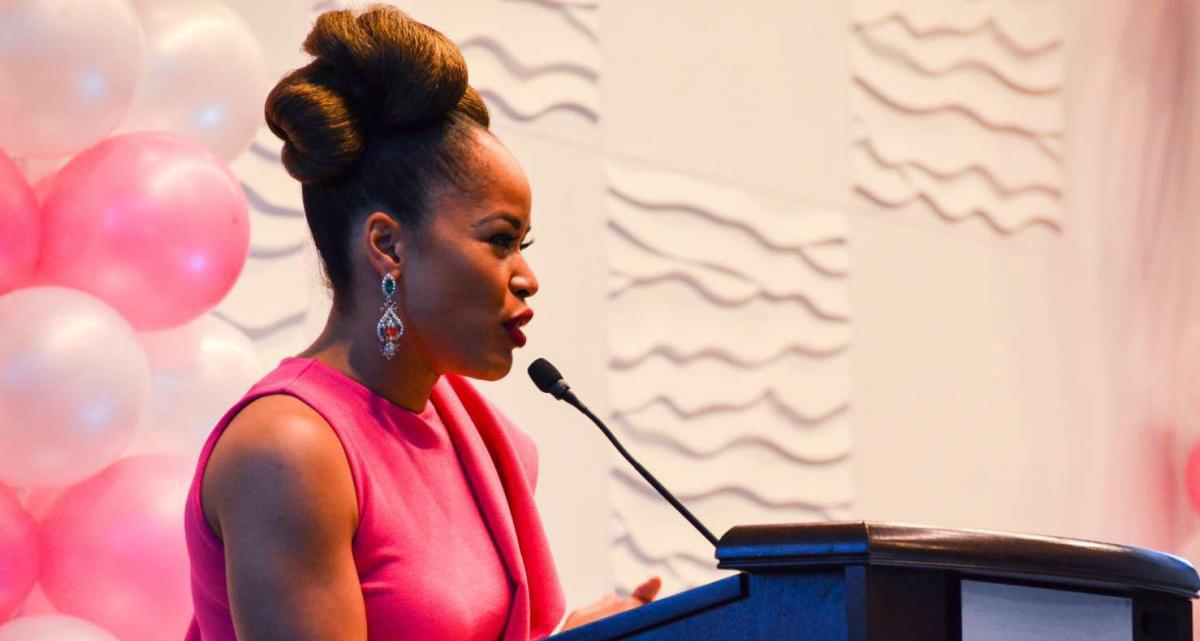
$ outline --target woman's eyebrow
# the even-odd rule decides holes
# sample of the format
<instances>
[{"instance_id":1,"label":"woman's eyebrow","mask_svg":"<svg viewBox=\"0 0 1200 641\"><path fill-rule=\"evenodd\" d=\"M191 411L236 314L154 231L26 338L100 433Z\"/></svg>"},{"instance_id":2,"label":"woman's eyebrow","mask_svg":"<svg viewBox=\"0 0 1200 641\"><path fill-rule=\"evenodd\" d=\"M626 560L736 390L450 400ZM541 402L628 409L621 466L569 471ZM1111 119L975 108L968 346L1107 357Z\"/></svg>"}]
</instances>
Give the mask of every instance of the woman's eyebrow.
<instances>
[{"instance_id":1,"label":"woman's eyebrow","mask_svg":"<svg viewBox=\"0 0 1200 641\"><path fill-rule=\"evenodd\" d=\"M512 214L504 212L500 212L489 215L477 222L474 226L477 227L481 226L495 219L502 219L509 223L516 229L520 229L522 225L522 222L520 218Z\"/></svg>"}]
</instances>

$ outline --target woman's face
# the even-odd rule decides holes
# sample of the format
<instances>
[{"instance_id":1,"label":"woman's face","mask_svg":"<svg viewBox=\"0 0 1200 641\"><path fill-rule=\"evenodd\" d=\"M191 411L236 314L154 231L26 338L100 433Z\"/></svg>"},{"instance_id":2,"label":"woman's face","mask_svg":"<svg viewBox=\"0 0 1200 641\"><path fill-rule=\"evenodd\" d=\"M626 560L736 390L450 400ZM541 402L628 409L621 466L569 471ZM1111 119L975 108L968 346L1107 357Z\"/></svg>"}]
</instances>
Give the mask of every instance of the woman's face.
<instances>
[{"instance_id":1,"label":"woman's face","mask_svg":"<svg viewBox=\"0 0 1200 641\"><path fill-rule=\"evenodd\" d=\"M407 327L404 339L433 370L492 381L505 376L512 368L512 351L523 338L509 328L531 312L525 300L539 289L536 277L520 251L530 230L531 194L527 179L513 156L491 135L477 130L471 163L473 188L466 192L452 186L431 197L431 211L413 235L413 241L405 244L397 295Z\"/></svg>"}]
</instances>

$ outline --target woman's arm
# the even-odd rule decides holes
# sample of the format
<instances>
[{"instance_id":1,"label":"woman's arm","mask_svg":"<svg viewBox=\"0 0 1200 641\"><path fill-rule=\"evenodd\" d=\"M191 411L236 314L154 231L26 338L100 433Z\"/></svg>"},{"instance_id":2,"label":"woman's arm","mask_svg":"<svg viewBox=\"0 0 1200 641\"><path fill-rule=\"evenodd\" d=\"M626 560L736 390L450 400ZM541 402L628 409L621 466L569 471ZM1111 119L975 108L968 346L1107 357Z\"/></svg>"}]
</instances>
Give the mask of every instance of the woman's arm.
<instances>
[{"instance_id":1,"label":"woman's arm","mask_svg":"<svg viewBox=\"0 0 1200 641\"><path fill-rule=\"evenodd\" d=\"M237 415L222 434L206 468L202 491L206 514L224 543L228 590L234 625L239 641L366 641L367 635L363 597L352 553L352 539L358 523L356 494L346 457L335 433L319 414L293 396L271 395L253 401Z\"/></svg>"}]
</instances>

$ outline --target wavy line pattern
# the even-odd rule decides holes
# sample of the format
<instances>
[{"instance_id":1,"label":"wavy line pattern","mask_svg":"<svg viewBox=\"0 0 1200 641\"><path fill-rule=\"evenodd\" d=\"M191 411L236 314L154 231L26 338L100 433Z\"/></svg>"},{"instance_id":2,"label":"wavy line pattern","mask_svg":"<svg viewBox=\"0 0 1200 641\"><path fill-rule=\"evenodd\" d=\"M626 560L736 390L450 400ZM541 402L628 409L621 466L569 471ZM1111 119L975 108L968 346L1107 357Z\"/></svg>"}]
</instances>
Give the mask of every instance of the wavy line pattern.
<instances>
[{"instance_id":1,"label":"wavy line pattern","mask_svg":"<svg viewBox=\"0 0 1200 641\"><path fill-rule=\"evenodd\" d=\"M479 89L478 92L493 110L498 110L511 120L521 123L534 123L552 113L558 112L574 114L593 124L599 122L599 115L597 111L586 105L574 102L557 102L539 105L534 107L527 107L513 104L499 92L491 89Z\"/></svg>"},{"instance_id":2,"label":"wavy line pattern","mask_svg":"<svg viewBox=\"0 0 1200 641\"><path fill-rule=\"evenodd\" d=\"M857 131L853 150L852 189L859 207L886 212L923 210L938 220L956 224L973 219L999 237L1008 238L1036 229L1059 235L1062 230L1063 57L1061 27L1053 17L1054 2L1029 7L999 2L960 3L932 8L894 0L855 0L851 34L852 99Z\"/></svg>"},{"instance_id":3,"label":"wavy line pattern","mask_svg":"<svg viewBox=\"0 0 1200 641\"><path fill-rule=\"evenodd\" d=\"M607 302L609 359L610 425L635 446L639 456L714 530L745 522L776 522L785 514L797 520L823 519L853 502L849 349L851 342L847 286L848 224L844 213L811 209L785 210L766 205L749 192L670 172L614 161L608 165L606 247L610 268ZM718 578L703 538L687 534L644 481L621 466L612 471L611 489L618 531L611 556L619 584L629 585L649 573L662 574L670 592Z\"/></svg>"},{"instance_id":4,"label":"wavy line pattern","mask_svg":"<svg viewBox=\"0 0 1200 641\"><path fill-rule=\"evenodd\" d=\"M924 174L929 178L947 183L954 183L974 176L984 182L998 197L1009 198L1029 193L1039 193L1048 197L1061 200L1063 191L1056 185L1036 183L1029 183L1021 185L1010 185L1002 181L1000 177L993 175L989 168L977 162L950 170L943 170L927 165L920 160L894 159L886 158L882 152L875 148L870 139L863 138L855 142L855 147L864 151L874 163L882 167L903 173L916 172Z\"/></svg>"},{"instance_id":5,"label":"wavy line pattern","mask_svg":"<svg viewBox=\"0 0 1200 641\"><path fill-rule=\"evenodd\" d=\"M711 222L728 230L747 236L772 252L795 255L810 268L825 276L840 278L847 274L843 271L827 267L812 259L805 250L804 245L777 242L769 235L758 230L745 222L723 217L716 213L695 205L668 202L664 203L653 203L639 200L634 197L622 192L617 187L609 187L609 194L614 197L636 207L641 211L654 213L667 212L682 213Z\"/></svg>"},{"instance_id":6,"label":"wavy line pattern","mask_svg":"<svg viewBox=\"0 0 1200 641\"><path fill-rule=\"evenodd\" d=\"M522 80L531 80L547 74L564 74L576 77L590 83L597 83L600 77L596 70L575 62L567 61L554 61L539 65L531 65L518 60L494 37L480 35L465 40L458 43L461 49L465 52L476 48L486 50L496 57L513 76Z\"/></svg>"},{"instance_id":7,"label":"wavy line pattern","mask_svg":"<svg viewBox=\"0 0 1200 641\"><path fill-rule=\"evenodd\" d=\"M735 415L749 410L760 405L766 405L772 408L790 423L799 427L814 427L831 420L849 411L850 407L849 401L818 413L811 414L795 408L785 400L776 389L767 389L760 394L751 398L732 401L716 401L687 408L666 394L655 395L632 405L614 411L613 416L618 418L624 415L640 413L657 404L663 406L680 419L690 420L711 415ZM728 416L726 420L734 420L737 416Z\"/></svg>"},{"instance_id":8,"label":"wavy line pattern","mask_svg":"<svg viewBox=\"0 0 1200 641\"><path fill-rule=\"evenodd\" d=\"M304 322L306 316L304 312L296 312L277 319L265 325L257 326L251 326L243 323L219 311L214 311L213 314L234 326L249 337L253 341L258 342L273 337L283 331L291 329Z\"/></svg>"},{"instance_id":9,"label":"wavy line pattern","mask_svg":"<svg viewBox=\"0 0 1200 641\"><path fill-rule=\"evenodd\" d=\"M502 122L575 137L590 136L599 120L599 51L595 23L596 5L546 0L510 0L495 7L498 24L488 23L486 31L461 35L455 39L468 59L472 83ZM535 32L537 37L526 37Z\"/></svg>"},{"instance_id":10,"label":"wavy line pattern","mask_svg":"<svg viewBox=\"0 0 1200 641\"><path fill-rule=\"evenodd\" d=\"M665 268L689 269L694 277L702 274L720 277L717 281L722 283L734 282L745 291L765 292L761 298L780 300L787 299L801 302L819 319L834 322L847 321L848 300L841 284L821 278L811 270L798 269L789 257L778 254L766 254L766 258L753 262L737 261L736 267L727 265L731 256L716 256L693 244L670 249L660 248L670 243L671 226L657 226L640 234L629 229L637 224L624 221L614 208L610 208L610 219L606 225L608 235L623 246L635 249L644 259L627 263L623 269L636 270L641 278L662 273ZM722 248L728 254L735 253L731 243ZM812 294L795 290L810 285ZM738 252L753 257L753 251Z\"/></svg>"},{"instance_id":11,"label":"wavy line pattern","mask_svg":"<svg viewBox=\"0 0 1200 641\"><path fill-rule=\"evenodd\" d=\"M921 40L937 38L961 38L982 34L987 34L1015 55L1026 57L1037 57L1060 49L1063 43L1060 37L1038 45L1022 45L1012 36L1005 32L994 17L988 17L972 25L962 26L941 25L923 29L916 26L901 9L897 11L878 19L856 24L856 27L869 29L890 23L898 24L915 39Z\"/></svg>"},{"instance_id":12,"label":"wavy line pattern","mask_svg":"<svg viewBox=\"0 0 1200 641\"><path fill-rule=\"evenodd\" d=\"M1051 95L1060 92L1062 88L1061 79L1048 81L1037 79L1030 81L1014 77L1013 71L1003 71L991 60L972 58L970 53L948 60L940 60L938 56L921 55L923 49L906 50L901 46L890 44L875 30L856 25L854 31L862 45L871 53L881 58L889 58L895 60L908 67L912 72L929 77L947 76L952 74L977 72L983 74L1017 92L1037 96Z\"/></svg>"},{"instance_id":13,"label":"wavy line pattern","mask_svg":"<svg viewBox=\"0 0 1200 641\"><path fill-rule=\"evenodd\" d=\"M559 13L563 22L592 42L598 43L599 39L595 25L595 15L598 8L598 3L590 2L573 2L549 0L507 0L511 2L524 2L552 10Z\"/></svg>"},{"instance_id":14,"label":"wavy line pattern","mask_svg":"<svg viewBox=\"0 0 1200 641\"><path fill-rule=\"evenodd\" d=\"M721 347L710 346L688 353L684 353L669 345L659 345L634 357L614 356L609 362L609 367L615 370L627 370L636 368L650 358L663 358L678 366L686 365L694 361L707 358L722 362L730 367L740 369L754 369L769 366L785 358L797 356L814 359L828 358L845 353L847 346L841 345L825 350L814 349L799 345L786 345L777 352L761 358L755 359L734 354Z\"/></svg>"},{"instance_id":15,"label":"wavy line pattern","mask_svg":"<svg viewBox=\"0 0 1200 641\"><path fill-rule=\"evenodd\" d=\"M851 452L849 448L819 455L792 451L778 440L755 434L744 434L735 436L712 447L698 447L686 441L682 441L668 434L653 430L641 428L625 416L618 416L614 419L637 441L662 447L682 456L694 458L713 458L739 448L756 448L768 450L779 457L797 464L808 465L819 465L843 462L849 458Z\"/></svg>"},{"instance_id":16,"label":"wavy line pattern","mask_svg":"<svg viewBox=\"0 0 1200 641\"><path fill-rule=\"evenodd\" d=\"M259 247L251 246L249 253L249 258L266 259L281 258L295 255L304 251L307 247L307 243L302 241L297 243L290 244L275 248Z\"/></svg>"},{"instance_id":17,"label":"wavy line pattern","mask_svg":"<svg viewBox=\"0 0 1200 641\"><path fill-rule=\"evenodd\" d=\"M608 299L614 300L633 290L667 282L677 282L685 284L710 303L727 308L743 307L758 301L782 302L787 301L794 302L808 310L815 316L832 321L846 321L844 317L824 313L802 294L798 293L784 294L775 293L761 288L748 287L747 293L740 295L727 295L710 290L705 282L684 271L673 271L643 276L624 273L618 269L613 269L613 275L620 278L622 284L608 291ZM614 225L614 230L622 229Z\"/></svg>"},{"instance_id":18,"label":"wavy line pattern","mask_svg":"<svg viewBox=\"0 0 1200 641\"><path fill-rule=\"evenodd\" d=\"M812 497L801 497L794 494L802 484L801 478L808 475L795 473L797 469L804 470L802 466L792 466L789 461L788 469L781 477L791 477L795 480L780 487L749 483L741 479L719 482L706 479L702 487L695 487L679 480L690 480L698 475L677 475L672 491L680 501L697 504L719 497L732 498L763 508L768 511L779 508L803 509L817 511L829 507L847 507L851 502L848 498L838 497L827 499ZM658 497L657 492L635 472L618 467L611 477L628 490L652 498ZM814 491L812 486L804 486L801 490ZM715 466L720 464L715 460L709 464ZM689 468L695 470L694 464L689 463ZM761 473L761 467L754 472Z\"/></svg>"}]
</instances>

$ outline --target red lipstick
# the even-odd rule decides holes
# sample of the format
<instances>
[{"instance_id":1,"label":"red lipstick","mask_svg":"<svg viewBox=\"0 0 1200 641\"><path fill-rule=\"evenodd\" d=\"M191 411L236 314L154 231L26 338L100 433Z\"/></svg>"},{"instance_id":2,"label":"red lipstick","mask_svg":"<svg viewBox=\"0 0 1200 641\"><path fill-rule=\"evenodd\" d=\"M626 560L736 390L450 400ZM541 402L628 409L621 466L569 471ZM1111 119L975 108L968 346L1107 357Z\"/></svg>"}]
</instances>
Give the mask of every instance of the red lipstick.
<instances>
[{"instance_id":1,"label":"red lipstick","mask_svg":"<svg viewBox=\"0 0 1200 641\"><path fill-rule=\"evenodd\" d=\"M532 320L534 312L530 309L526 309L525 311L505 322L503 324L510 338L517 347L523 347L526 343L526 338L520 328Z\"/></svg>"}]
</instances>

